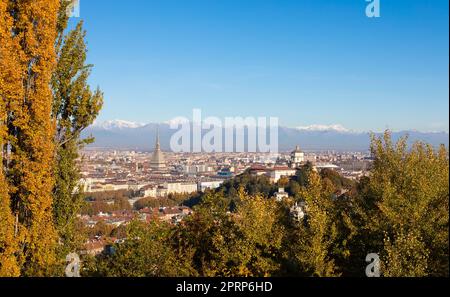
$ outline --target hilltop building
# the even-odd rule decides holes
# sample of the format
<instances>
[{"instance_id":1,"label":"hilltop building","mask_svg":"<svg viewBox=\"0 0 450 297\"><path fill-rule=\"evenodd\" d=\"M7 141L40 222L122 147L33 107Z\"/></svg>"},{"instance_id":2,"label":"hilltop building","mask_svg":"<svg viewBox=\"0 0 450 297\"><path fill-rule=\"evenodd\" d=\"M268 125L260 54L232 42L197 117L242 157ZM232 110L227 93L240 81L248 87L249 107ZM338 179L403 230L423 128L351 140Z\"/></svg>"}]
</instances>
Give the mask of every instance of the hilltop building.
<instances>
[{"instance_id":1,"label":"hilltop building","mask_svg":"<svg viewBox=\"0 0 450 297\"><path fill-rule=\"evenodd\" d=\"M291 168L286 166L281 166L269 167L261 165L254 165L249 168L249 172L251 175L258 176L266 175L270 180L272 183L276 183L283 177L290 177L296 175L297 171L295 168Z\"/></svg>"},{"instance_id":2,"label":"hilltop building","mask_svg":"<svg viewBox=\"0 0 450 297\"><path fill-rule=\"evenodd\" d=\"M304 153L300 150L300 146L297 145L295 150L291 153L291 165L293 168L297 167L303 163L304 163L305 159L305 157Z\"/></svg>"}]
</instances>

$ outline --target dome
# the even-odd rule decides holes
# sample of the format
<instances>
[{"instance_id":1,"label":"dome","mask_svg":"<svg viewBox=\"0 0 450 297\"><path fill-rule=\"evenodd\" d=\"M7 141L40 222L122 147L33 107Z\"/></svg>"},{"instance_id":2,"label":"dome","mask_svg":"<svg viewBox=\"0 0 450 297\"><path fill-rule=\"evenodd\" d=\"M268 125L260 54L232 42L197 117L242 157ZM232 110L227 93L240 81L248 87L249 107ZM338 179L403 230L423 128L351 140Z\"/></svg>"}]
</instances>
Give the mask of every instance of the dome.
<instances>
[{"instance_id":1,"label":"dome","mask_svg":"<svg viewBox=\"0 0 450 297\"><path fill-rule=\"evenodd\" d=\"M152 158L150 162L150 166L151 168L156 170L165 169L166 167L164 155L160 147L159 133L157 133L155 148L153 153Z\"/></svg>"}]
</instances>

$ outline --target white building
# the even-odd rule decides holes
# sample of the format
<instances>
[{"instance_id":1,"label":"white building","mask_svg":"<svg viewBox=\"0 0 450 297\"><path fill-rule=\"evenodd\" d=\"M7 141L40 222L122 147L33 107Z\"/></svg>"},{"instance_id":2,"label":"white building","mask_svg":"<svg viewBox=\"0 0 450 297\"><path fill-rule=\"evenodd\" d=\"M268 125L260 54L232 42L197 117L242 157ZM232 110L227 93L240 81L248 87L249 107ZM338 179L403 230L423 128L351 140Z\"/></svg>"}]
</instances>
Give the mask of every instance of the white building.
<instances>
[{"instance_id":1,"label":"white building","mask_svg":"<svg viewBox=\"0 0 450 297\"><path fill-rule=\"evenodd\" d=\"M144 197L157 197L157 186L150 185L143 187L141 190L141 195Z\"/></svg>"},{"instance_id":2,"label":"white building","mask_svg":"<svg viewBox=\"0 0 450 297\"><path fill-rule=\"evenodd\" d=\"M158 186L156 185L147 185L141 189L141 196L146 197L164 197L170 194L186 194L190 193L197 192L198 188L197 183L191 183L173 182L169 183L167 182L163 185Z\"/></svg>"},{"instance_id":3,"label":"white building","mask_svg":"<svg viewBox=\"0 0 450 297\"><path fill-rule=\"evenodd\" d=\"M170 194L177 194L190 193L197 192L198 188L198 187L197 183L166 183L164 187L165 188L167 189L167 195Z\"/></svg>"},{"instance_id":4,"label":"white building","mask_svg":"<svg viewBox=\"0 0 450 297\"><path fill-rule=\"evenodd\" d=\"M305 162L305 157L304 153L300 150L300 146L297 145L295 150L291 153L291 163L293 167L296 167Z\"/></svg>"},{"instance_id":5,"label":"white building","mask_svg":"<svg viewBox=\"0 0 450 297\"><path fill-rule=\"evenodd\" d=\"M269 177L273 183L277 183L276 182L283 177L288 177L296 175L297 170L292 168L286 167L274 167L268 171Z\"/></svg>"},{"instance_id":6,"label":"white building","mask_svg":"<svg viewBox=\"0 0 450 297\"><path fill-rule=\"evenodd\" d=\"M223 181L209 181L207 182L199 182L198 185L198 191L204 192L205 190L210 189L215 189L219 187L223 184Z\"/></svg>"},{"instance_id":7,"label":"white building","mask_svg":"<svg viewBox=\"0 0 450 297\"><path fill-rule=\"evenodd\" d=\"M213 172L214 170L214 168L210 166L201 164L199 165L187 165L183 166L183 172L187 174L193 174L202 173Z\"/></svg>"},{"instance_id":8,"label":"white building","mask_svg":"<svg viewBox=\"0 0 450 297\"><path fill-rule=\"evenodd\" d=\"M274 197L276 201L281 202L283 200L288 198L289 196L287 192L286 193L284 188L279 188L278 192L276 192L274 193Z\"/></svg>"},{"instance_id":9,"label":"white building","mask_svg":"<svg viewBox=\"0 0 450 297\"><path fill-rule=\"evenodd\" d=\"M329 163L318 163L314 165L314 168L315 170L328 169L338 170L340 167L336 165Z\"/></svg>"},{"instance_id":10,"label":"white building","mask_svg":"<svg viewBox=\"0 0 450 297\"><path fill-rule=\"evenodd\" d=\"M306 214L306 204L303 202L296 203L291 207L290 212L290 216L293 221L297 223L299 223L302 221Z\"/></svg>"}]
</instances>

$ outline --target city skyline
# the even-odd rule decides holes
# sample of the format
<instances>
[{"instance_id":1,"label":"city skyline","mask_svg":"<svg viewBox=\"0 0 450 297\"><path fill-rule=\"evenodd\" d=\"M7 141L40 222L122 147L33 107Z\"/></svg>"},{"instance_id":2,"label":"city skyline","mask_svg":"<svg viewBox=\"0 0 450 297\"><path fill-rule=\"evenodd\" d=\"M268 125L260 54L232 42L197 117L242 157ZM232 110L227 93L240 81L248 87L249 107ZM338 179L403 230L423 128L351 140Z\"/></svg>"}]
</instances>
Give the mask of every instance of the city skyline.
<instances>
[{"instance_id":1,"label":"city skyline","mask_svg":"<svg viewBox=\"0 0 450 297\"><path fill-rule=\"evenodd\" d=\"M346 129L358 131L381 131L388 128L393 130L444 131L448 133L448 1L381 1L381 17L369 19L365 14L366 1L340 1L338 5L332 1L239 1L196 1L185 3L174 1L137 1L135 6L123 6L118 2L94 1L81 1L80 18L71 19L72 24L82 19L88 32L89 62L96 65L90 80L93 85L99 85L105 93L105 105L98 122L118 119L139 122L164 122L179 116L189 116L192 108L201 108L206 114L219 117L234 116L274 116L280 118L280 126L299 127L340 125Z\"/></svg>"}]
</instances>

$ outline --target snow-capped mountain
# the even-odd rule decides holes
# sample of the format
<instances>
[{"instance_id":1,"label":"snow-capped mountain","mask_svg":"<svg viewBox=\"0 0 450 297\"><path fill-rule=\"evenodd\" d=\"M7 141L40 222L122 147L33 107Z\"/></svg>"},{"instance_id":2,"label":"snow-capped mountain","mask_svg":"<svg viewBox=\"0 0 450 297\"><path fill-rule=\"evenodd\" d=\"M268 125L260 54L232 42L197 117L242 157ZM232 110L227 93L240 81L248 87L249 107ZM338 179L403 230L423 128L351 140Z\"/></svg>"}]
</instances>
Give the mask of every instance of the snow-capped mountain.
<instances>
[{"instance_id":1,"label":"snow-capped mountain","mask_svg":"<svg viewBox=\"0 0 450 297\"><path fill-rule=\"evenodd\" d=\"M120 120L108 120L110 121L100 122L95 122L92 126L92 128L108 130L121 129L131 129L138 128L146 125L145 124L130 121Z\"/></svg>"},{"instance_id":2,"label":"snow-capped mountain","mask_svg":"<svg viewBox=\"0 0 450 297\"><path fill-rule=\"evenodd\" d=\"M152 150L154 146L157 131L159 130L162 150L170 151L170 140L172 135L178 131L170 128L170 122L158 124L154 123L144 124L133 122L116 120L102 123L96 123L83 132L84 137L90 135L95 136L95 142L90 147L114 149ZM306 150L326 150L349 151L368 151L370 143L370 132L357 132L347 129L341 125L312 125L298 128L279 127L279 151L291 151L296 145L300 145L301 149ZM401 131L391 133L394 141L403 136L408 135L408 142L411 143L419 140L437 146L441 144L449 146L449 134L446 132L438 132ZM203 135L209 131L202 130Z\"/></svg>"},{"instance_id":3,"label":"snow-capped mountain","mask_svg":"<svg viewBox=\"0 0 450 297\"><path fill-rule=\"evenodd\" d=\"M333 131L341 133L349 133L353 131L349 129L348 129L343 126L339 124L326 125L316 124L312 124L314 125L296 127L298 130L303 131L317 131L328 132Z\"/></svg>"}]
</instances>

